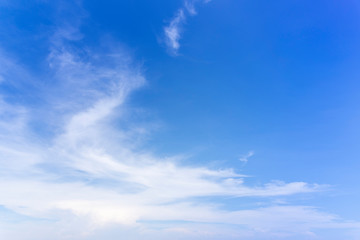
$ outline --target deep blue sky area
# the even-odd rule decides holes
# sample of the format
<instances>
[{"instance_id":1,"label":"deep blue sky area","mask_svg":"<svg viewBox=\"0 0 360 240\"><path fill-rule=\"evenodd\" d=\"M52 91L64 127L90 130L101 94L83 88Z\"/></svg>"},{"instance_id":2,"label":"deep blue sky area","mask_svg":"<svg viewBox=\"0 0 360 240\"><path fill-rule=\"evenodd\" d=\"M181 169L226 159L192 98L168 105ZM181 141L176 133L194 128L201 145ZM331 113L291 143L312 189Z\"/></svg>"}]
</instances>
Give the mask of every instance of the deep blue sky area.
<instances>
[{"instance_id":1,"label":"deep blue sky area","mask_svg":"<svg viewBox=\"0 0 360 240\"><path fill-rule=\"evenodd\" d=\"M113 0L95 1L43 1L0 1L0 59L1 95L2 101L29 109L36 113L30 124L30 134L40 141L57 142L49 139L62 131L53 128L59 119L49 120L49 116L57 116L44 96L55 94L43 90L54 85L62 71L47 67L54 63L52 56L66 49L85 61L92 49L99 54L120 47L134 62L131 66L140 70L147 83L132 92L124 103L128 111L127 120L119 120L118 124L149 126L148 133L137 146L140 152L148 151L160 157L185 156L179 161L181 166L200 167L205 166L211 169L230 169L249 176L245 181L252 186L259 186L275 180L286 182L301 182L324 185L324 189L305 196L293 195L285 199L288 205L312 206L350 221L360 221L360 210L357 206L360 201L359 181L360 157L360 3L355 0L338 1L334 0L279 0L275 1L255 0L214 0L210 1L190 0L117 1ZM201 202L221 204L223 208L231 211L255 206L259 196L240 199L234 196L192 196ZM168 25L179 31L178 39L173 40L165 33ZM276 195L261 201L267 206L284 199ZM0 203L7 215L11 215L5 203ZM66 118L75 111L61 112ZM75 85L73 95L80 96L75 90L83 85ZM246 239L263 239L256 234ZM193 6L197 14L191 12L186 6ZM9 65L4 56L17 64ZM335 231L334 236L342 236L341 230ZM322 230L318 230L319 236L327 236ZM86 89L91 94L99 89ZM182 10L184 15L175 23ZM83 73L76 72L74 76L81 77ZM170 45L178 42L179 48ZM75 70L69 67L65 72ZM97 86L102 90L101 81Z\"/></svg>"}]
</instances>

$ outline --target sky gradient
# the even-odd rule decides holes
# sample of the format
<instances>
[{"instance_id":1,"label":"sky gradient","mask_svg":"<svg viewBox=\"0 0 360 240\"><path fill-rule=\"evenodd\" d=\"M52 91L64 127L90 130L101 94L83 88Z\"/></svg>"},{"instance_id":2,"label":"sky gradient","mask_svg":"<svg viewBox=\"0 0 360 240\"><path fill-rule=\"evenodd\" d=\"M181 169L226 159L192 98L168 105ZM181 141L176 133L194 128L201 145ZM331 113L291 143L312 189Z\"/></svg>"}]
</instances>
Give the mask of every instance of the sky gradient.
<instances>
[{"instance_id":1,"label":"sky gradient","mask_svg":"<svg viewBox=\"0 0 360 240\"><path fill-rule=\"evenodd\" d=\"M360 94L360 4L356 1L309 0L295 1L229 0L117 1L113 0L37 1L0 0L0 239L31 240L175 239L254 240L289 239L358 240L360 236L360 192L358 188L360 164Z\"/></svg>"}]
</instances>

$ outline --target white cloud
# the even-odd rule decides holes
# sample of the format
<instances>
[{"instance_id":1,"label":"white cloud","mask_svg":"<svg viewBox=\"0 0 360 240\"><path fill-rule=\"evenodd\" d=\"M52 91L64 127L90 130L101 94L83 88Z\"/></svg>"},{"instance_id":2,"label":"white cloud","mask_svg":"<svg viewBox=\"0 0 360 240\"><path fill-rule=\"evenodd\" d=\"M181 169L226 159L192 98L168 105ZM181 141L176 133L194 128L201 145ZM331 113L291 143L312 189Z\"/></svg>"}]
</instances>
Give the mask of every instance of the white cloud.
<instances>
[{"instance_id":1,"label":"white cloud","mask_svg":"<svg viewBox=\"0 0 360 240\"><path fill-rule=\"evenodd\" d=\"M254 151L251 151L249 152L245 155L239 158L240 161L246 163L248 162L248 159L254 155Z\"/></svg>"},{"instance_id":2,"label":"white cloud","mask_svg":"<svg viewBox=\"0 0 360 240\"><path fill-rule=\"evenodd\" d=\"M165 37L165 43L170 54L177 55L180 47L180 40L182 36L181 36L183 32L183 26L185 23L188 16L193 16L197 14L195 6L195 3L200 2L207 3L211 1L201 1L191 0L187 0L185 1L184 2L184 6L178 9L168 25L163 28L164 33Z\"/></svg>"},{"instance_id":3,"label":"white cloud","mask_svg":"<svg viewBox=\"0 0 360 240\"><path fill-rule=\"evenodd\" d=\"M182 26L182 25L186 19L183 9L179 9L176 14L174 18L171 20L169 25L165 27L164 26L164 31L166 39L165 39L169 50L173 53L176 54L180 46L179 41L181 36Z\"/></svg>"},{"instance_id":4,"label":"white cloud","mask_svg":"<svg viewBox=\"0 0 360 240\"><path fill-rule=\"evenodd\" d=\"M194 3L193 1L185 1L184 5L186 10L187 10L190 15L196 15L197 13L195 8Z\"/></svg>"}]
</instances>

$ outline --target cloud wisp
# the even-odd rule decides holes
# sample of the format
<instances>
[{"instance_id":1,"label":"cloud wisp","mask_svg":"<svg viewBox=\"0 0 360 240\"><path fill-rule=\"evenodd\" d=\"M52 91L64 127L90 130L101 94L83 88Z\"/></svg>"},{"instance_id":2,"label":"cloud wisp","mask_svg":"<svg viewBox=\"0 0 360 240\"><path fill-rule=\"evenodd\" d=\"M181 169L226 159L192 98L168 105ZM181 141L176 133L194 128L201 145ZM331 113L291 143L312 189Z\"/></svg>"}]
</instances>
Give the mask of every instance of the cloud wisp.
<instances>
[{"instance_id":1,"label":"cloud wisp","mask_svg":"<svg viewBox=\"0 0 360 240\"><path fill-rule=\"evenodd\" d=\"M173 18L170 20L168 25L167 25L163 28L164 34L165 43L168 51L170 54L175 56L179 54L178 53L180 46L180 40L182 36L184 28L184 25L188 17L196 15L197 13L195 6L195 5L198 2L206 3L210 2L208 1L207 1L185 0L187 1L184 1L183 7L179 8L176 12Z\"/></svg>"},{"instance_id":2,"label":"cloud wisp","mask_svg":"<svg viewBox=\"0 0 360 240\"><path fill-rule=\"evenodd\" d=\"M241 156L239 159L239 161L243 162L245 164L248 162L249 158L253 156L254 155L254 151L250 151L245 155Z\"/></svg>"}]
</instances>

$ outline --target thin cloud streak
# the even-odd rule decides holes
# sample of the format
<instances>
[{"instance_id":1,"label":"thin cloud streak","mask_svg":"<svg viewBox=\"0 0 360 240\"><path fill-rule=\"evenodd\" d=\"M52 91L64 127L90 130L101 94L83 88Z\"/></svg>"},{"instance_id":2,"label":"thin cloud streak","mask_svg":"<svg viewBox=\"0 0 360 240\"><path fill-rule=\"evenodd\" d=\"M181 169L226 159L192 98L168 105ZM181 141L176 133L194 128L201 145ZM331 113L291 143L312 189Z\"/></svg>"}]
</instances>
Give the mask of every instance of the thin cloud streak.
<instances>
[{"instance_id":1,"label":"thin cloud streak","mask_svg":"<svg viewBox=\"0 0 360 240\"><path fill-rule=\"evenodd\" d=\"M197 14L196 7L195 9L195 4L198 2L207 3L211 1L202 1L190 0L188 1L184 1L184 6L178 9L175 14L173 18L170 21L168 25L163 28L164 34L165 43L168 51L170 54L175 56L178 55L178 51L180 47L180 40L182 36L184 29L184 25L186 21L189 16L193 16Z\"/></svg>"},{"instance_id":2,"label":"thin cloud streak","mask_svg":"<svg viewBox=\"0 0 360 240\"><path fill-rule=\"evenodd\" d=\"M247 163L250 157L252 157L254 155L254 151L251 151L249 152L245 155L239 158L240 161L244 163Z\"/></svg>"},{"instance_id":3,"label":"thin cloud streak","mask_svg":"<svg viewBox=\"0 0 360 240\"><path fill-rule=\"evenodd\" d=\"M184 9L179 9L176 14L174 18L171 20L169 25L165 27L164 28L165 38L166 44L168 48L172 53L176 55L179 48L180 48L180 44L179 41L181 37L182 26L184 23L186 19L184 11Z\"/></svg>"}]
</instances>

